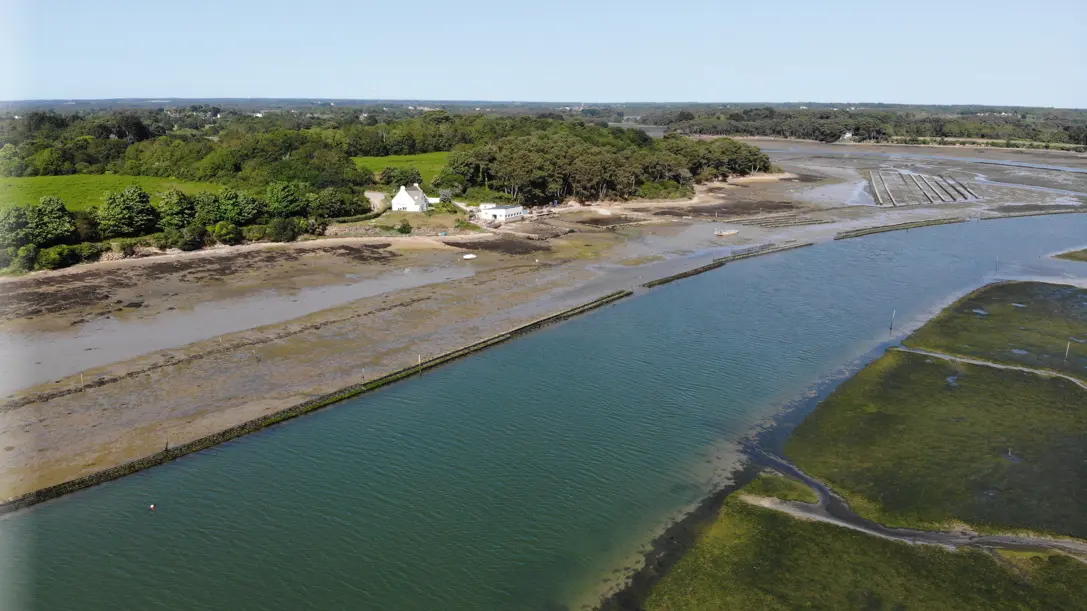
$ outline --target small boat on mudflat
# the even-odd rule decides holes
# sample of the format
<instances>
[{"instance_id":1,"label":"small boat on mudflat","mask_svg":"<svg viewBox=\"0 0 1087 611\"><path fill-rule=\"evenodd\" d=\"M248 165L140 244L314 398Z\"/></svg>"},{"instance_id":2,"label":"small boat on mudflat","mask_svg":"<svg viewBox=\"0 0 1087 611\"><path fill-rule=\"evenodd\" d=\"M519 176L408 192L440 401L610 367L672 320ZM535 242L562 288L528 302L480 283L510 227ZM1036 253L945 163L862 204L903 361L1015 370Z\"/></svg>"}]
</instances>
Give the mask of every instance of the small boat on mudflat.
<instances>
[{"instance_id":1,"label":"small boat on mudflat","mask_svg":"<svg viewBox=\"0 0 1087 611\"><path fill-rule=\"evenodd\" d=\"M739 230L715 230L714 235L717 237L728 237L737 234Z\"/></svg>"}]
</instances>

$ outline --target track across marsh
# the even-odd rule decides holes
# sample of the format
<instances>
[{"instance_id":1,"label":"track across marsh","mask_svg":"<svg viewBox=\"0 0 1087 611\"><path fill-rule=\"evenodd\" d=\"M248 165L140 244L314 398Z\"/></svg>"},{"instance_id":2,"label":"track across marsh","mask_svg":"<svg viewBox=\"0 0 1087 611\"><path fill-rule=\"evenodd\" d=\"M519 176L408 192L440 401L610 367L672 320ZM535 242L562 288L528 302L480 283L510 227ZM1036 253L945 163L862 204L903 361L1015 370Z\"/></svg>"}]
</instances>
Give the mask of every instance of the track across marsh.
<instances>
[{"instance_id":1,"label":"track across marsh","mask_svg":"<svg viewBox=\"0 0 1087 611\"><path fill-rule=\"evenodd\" d=\"M925 531L913 529L888 527L860 516L850 509L844 499L838 495L827 485L786 460L766 450L749 445L744 452L757 463L771 468L808 486L819 498L818 503L806 503L759 497L742 497L746 502L787 513L798 518L826 522L882 538L916 544L938 545L952 549L969 546L991 549L1028 550L1050 549L1065 552L1087 563L1087 542L1071 539L1062 539L1023 535L981 535L968 531Z\"/></svg>"}]
</instances>

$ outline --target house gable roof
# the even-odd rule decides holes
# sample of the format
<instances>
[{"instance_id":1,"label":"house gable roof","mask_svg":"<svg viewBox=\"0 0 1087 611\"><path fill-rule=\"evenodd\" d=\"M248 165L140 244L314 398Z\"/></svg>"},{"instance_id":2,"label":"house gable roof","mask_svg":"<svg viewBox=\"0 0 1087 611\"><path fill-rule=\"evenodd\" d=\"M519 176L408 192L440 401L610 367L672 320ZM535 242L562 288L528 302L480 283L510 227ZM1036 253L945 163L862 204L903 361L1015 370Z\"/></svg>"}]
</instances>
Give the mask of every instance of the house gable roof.
<instances>
[{"instance_id":1,"label":"house gable roof","mask_svg":"<svg viewBox=\"0 0 1087 611\"><path fill-rule=\"evenodd\" d=\"M425 194L418 184L415 184L410 186L402 186L401 189L410 196L412 200L418 204L425 207L429 204L429 202Z\"/></svg>"}]
</instances>

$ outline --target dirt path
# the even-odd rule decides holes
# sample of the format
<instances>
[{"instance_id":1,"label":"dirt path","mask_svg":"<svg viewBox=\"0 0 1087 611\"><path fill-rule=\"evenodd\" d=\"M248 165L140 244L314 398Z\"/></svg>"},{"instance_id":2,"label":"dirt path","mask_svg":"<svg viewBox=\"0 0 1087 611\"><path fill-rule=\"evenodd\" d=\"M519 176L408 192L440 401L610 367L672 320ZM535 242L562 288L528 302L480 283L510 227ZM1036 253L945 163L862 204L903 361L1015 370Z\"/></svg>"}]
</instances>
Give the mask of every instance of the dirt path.
<instances>
[{"instance_id":1,"label":"dirt path","mask_svg":"<svg viewBox=\"0 0 1087 611\"><path fill-rule=\"evenodd\" d=\"M968 530L944 532L888 527L861 517L850 509L844 499L831 490L826 484L804 472L788 461L765 450L749 446L744 451L758 463L770 467L788 477L801 481L817 494L820 500L816 503L807 503L746 495L740 495L741 500L759 506L783 512L798 518L829 523L881 538L916 544L938 545L951 549L968 546L992 549L1023 550L1058 550L1069 554L1087 564L1087 542L1071 539L1061 539L1022 535L980 535Z\"/></svg>"},{"instance_id":2,"label":"dirt path","mask_svg":"<svg viewBox=\"0 0 1087 611\"><path fill-rule=\"evenodd\" d=\"M1049 370L1036 369L1020 366L1002 364L987 360L971 358L900 346L892 349L904 352L908 352L945 360L1000 369L1027 372L1046 377L1058 377L1070 381L1087 391L1087 383L1069 375Z\"/></svg>"}]
</instances>

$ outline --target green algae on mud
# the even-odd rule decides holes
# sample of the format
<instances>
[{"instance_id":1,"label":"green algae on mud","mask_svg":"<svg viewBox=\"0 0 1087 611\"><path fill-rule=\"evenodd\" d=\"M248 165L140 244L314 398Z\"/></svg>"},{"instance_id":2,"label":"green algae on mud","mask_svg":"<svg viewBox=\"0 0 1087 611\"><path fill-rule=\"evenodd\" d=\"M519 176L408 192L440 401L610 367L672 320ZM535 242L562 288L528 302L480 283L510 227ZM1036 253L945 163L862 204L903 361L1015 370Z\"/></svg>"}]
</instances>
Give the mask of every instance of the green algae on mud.
<instances>
[{"instance_id":1,"label":"green algae on mud","mask_svg":"<svg viewBox=\"0 0 1087 611\"><path fill-rule=\"evenodd\" d=\"M779 512L749 505L734 496L725 500L715 523L702 533L691 550L659 582L643 605L645 610L705 610L878 609L925 610L982 609L993 610L1050 609L1087 610L1087 565L1067 557L1042 555L1025 559L1029 572L977 550L948 551L940 547L888 541L826 523L799 520Z\"/></svg>"}]
</instances>

